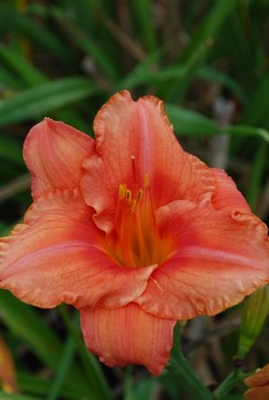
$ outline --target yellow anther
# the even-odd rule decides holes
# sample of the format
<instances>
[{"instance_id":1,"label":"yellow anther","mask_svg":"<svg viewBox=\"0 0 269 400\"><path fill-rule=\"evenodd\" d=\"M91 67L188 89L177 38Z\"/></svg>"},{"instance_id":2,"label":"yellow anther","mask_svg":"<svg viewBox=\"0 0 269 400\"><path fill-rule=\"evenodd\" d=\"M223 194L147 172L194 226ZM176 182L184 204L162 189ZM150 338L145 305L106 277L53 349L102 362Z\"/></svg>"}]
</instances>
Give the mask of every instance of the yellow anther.
<instances>
[{"instance_id":1,"label":"yellow anther","mask_svg":"<svg viewBox=\"0 0 269 400\"><path fill-rule=\"evenodd\" d=\"M147 188L148 188L150 184L149 177L149 173L147 173L149 172L145 173L144 180L144 187Z\"/></svg>"},{"instance_id":2,"label":"yellow anther","mask_svg":"<svg viewBox=\"0 0 269 400\"><path fill-rule=\"evenodd\" d=\"M127 189L126 184L121 184L119 185L119 189L118 196L120 200L122 200L126 197L126 193Z\"/></svg>"}]
</instances>

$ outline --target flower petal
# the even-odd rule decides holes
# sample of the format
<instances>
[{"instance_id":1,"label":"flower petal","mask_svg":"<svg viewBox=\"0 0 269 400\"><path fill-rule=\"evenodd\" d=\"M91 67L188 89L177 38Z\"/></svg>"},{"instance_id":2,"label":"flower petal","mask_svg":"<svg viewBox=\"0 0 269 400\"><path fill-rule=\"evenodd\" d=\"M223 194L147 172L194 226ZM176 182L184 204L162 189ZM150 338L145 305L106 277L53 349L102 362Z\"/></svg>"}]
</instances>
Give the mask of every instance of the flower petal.
<instances>
[{"instance_id":1,"label":"flower petal","mask_svg":"<svg viewBox=\"0 0 269 400\"><path fill-rule=\"evenodd\" d=\"M216 187L212 198L212 202L216 209L227 208L244 212L251 212L250 208L247 202L241 193L237 188L234 182L231 177L229 177L225 171L220 169L212 168L212 171L215 177L216 181Z\"/></svg>"},{"instance_id":2,"label":"flower petal","mask_svg":"<svg viewBox=\"0 0 269 400\"><path fill-rule=\"evenodd\" d=\"M245 384L251 387L258 387L266 385L267 385L269 389L269 363L266 364L252 375L246 378L244 381Z\"/></svg>"},{"instance_id":3,"label":"flower petal","mask_svg":"<svg viewBox=\"0 0 269 400\"><path fill-rule=\"evenodd\" d=\"M251 388L246 391L245 395L245 399L248 400L264 400L269 399L269 385L265 385L267 386L263 386Z\"/></svg>"},{"instance_id":4,"label":"flower petal","mask_svg":"<svg viewBox=\"0 0 269 400\"><path fill-rule=\"evenodd\" d=\"M96 152L84 162L85 174L83 181L83 193L87 204L95 208L97 214L95 220L99 227L107 231L112 228L115 207L118 196L118 186L124 183L131 188L135 185L143 188L146 174L148 174L151 189L157 208L174 200L181 199L196 201L200 200L206 193L213 191L215 179L210 169L203 163L195 157L184 152L173 133L172 127L165 113L163 103L153 96L142 97L137 101L133 101L128 90L115 94L101 109L94 120L94 129L96 137Z\"/></svg>"},{"instance_id":5,"label":"flower petal","mask_svg":"<svg viewBox=\"0 0 269 400\"><path fill-rule=\"evenodd\" d=\"M247 390L245 394L245 399L248 400L264 400L269 398L269 364L266 364L266 365L255 373L244 380L244 383L249 386L251 388Z\"/></svg>"},{"instance_id":6,"label":"flower petal","mask_svg":"<svg viewBox=\"0 0 269 400\"><path fill-rule=\"evenodd\" d=\"M253 292L256 288L269 282L269 246L266 226L255 215L225 210L216 211L209 202L205 202L198 207L193 208L187 202L181 212L179 206L176 215L171 212L164 221L165 213L163 213L162 219L164 234L166 229L176 233L174 237L176 250L166 262L154 271L149 281L147 290L135 301L146 311L163 318L188 319L200 315L213 315L241 301L243 297Z\"/></svg>"},{"instance_id":7,"label":"flower petal","mask_svg":"<svg viewBox=\"0 0 269 400\"><path fill-rule=\"evenodd\" d=\"M86 206L78 191L52 192L42 198L30 208L25 217L25 224L18 226L11 237L4 238L1 244L3 253L1 268L1 287L12 291L17 297L26 302L42 307L53 307L62 302L72 304L77 307L86 306L92 306L99 302L108 307L119 307L135 299L144 291L149 277L155 266L137 269L122 267L112 259L102 248L103 237L96 227L91 218L92 211Z\"/></svg>"},{"instance_id":8,"label":"flower petal","mask_svg":"<svg viewBox=\"0 0 269 400\"><path fill-rule=\"evenodd\" d=\"M136 304L131 303L123 307L111 310L100 308L85 308L81 310L81 323L82 331L86 344L90 351L98 355L101 361L110 366L124 366L128 364L139 364L143 365L154 375L158 375L167 363L172 345L173 337L173 329L176 321L169 319L164 319L158 318L141 310Z\"/></svg>"},{"instance_id":9,"label":"flower petal","mask_svg":"<svg viewBox=\"0 0 269 400\"><path fill-rule=\"evenodd\" d=\"M55 189L73 189L78 187L81 173L81 164L85 157L93 151L94 140L85 134L72 127L61 122L57 122L45 117L43 121L33 127L30 131L24 143L24 156L26 164L32 175L32 195L35 200L37 198L47 191Z\"/></svg>"}]
</instances>

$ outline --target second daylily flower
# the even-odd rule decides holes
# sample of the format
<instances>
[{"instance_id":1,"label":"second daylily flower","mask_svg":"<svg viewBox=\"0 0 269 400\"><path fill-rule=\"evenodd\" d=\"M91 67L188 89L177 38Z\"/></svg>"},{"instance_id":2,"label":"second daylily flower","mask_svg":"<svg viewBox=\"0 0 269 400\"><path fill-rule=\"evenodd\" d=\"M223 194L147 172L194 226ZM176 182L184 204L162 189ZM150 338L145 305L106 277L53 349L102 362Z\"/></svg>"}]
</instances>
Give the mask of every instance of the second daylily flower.
<instances>
[{"instance_id":1,"label":"second daylily flower","mask_svg":"<svg viewBox=\"0 0 269 400\"><path fill-rule=\"evenodd\" d=\"M197 158L183 151L174 135L161 101L150 95L134 102L126 90L115 95L100 110L94 122L95 140L73 128L62 123L46 119L31 130L24 144L24 157L32 176L32 188L33 204L27 212L23 223L16 227L11 236L3 239L2 252L1 288L10 290L23 301L41 307L53 307L63 302L74 305L80 310L82 331L88 348L100 357L102 361L111 366L132 363L143 364L154 374L158 374L166 364L172 344L173 329L177 320L193 318L198 315L213 315L241 301L243 297L269 281L269 248L266 227L252 212L233 182L224 171L209 168Z\"/></svg>"}]
</instances>

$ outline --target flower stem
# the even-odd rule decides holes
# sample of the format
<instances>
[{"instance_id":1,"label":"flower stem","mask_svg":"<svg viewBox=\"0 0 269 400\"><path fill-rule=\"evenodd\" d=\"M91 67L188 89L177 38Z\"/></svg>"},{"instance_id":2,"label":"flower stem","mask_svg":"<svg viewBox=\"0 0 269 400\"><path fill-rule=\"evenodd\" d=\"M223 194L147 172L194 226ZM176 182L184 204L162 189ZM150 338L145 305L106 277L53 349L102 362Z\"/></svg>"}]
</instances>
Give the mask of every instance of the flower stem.
<instances>
[{"instance_id":1,"label":"flower stem","mask_svg":"<svg viewBox=\"0 0 269 400\"><path fill-rule=\"evenodd\" d=\"M184 390L190 395L192 399L207 400L213 400L213 396L212 394L199 378L191 367L183 354L180 339L180 323L178 323L174 330L174 341L172 351L172 355L166 367L170 373L176 380L179 385L179 388Z\"/></svg>"},{"instance_id":2,"label":"flower stem","mask_svg":"<svg viewBox=\"0 0 269 400\"><path fill-rule=\"evenodd\" d=\"M220 400L225 399L227 395L233 388L236 384L243 381L246 377L250 375L249 373L243 373L240 369L236 368L235 367L232 371L224 380L218 387L214 392L214 399Z\"/></svg>"}]
</instances>

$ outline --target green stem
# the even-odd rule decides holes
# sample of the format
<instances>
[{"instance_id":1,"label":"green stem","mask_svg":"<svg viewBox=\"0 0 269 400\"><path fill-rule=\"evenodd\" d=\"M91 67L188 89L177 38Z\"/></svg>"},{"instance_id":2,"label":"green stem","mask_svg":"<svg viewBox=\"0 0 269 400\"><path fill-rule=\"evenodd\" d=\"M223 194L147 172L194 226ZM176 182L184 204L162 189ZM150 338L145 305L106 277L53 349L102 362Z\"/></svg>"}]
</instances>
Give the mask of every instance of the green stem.
<instances>
[{"instance_id":1,"label":"green stem","mask_svg":"<svg viewBox=\"0 0 269 400\"><path fill-rule=\"evenodd\" d=\"M243 381L246 377L250 375L249 373L243 373L240 369L236 368L225 378L225 379L218 387L214 392L214 399L220 400L222 399L224 400L229 392L234 388L236 384Z\"/></svg>"},{"instance_id":2,"label":"green stem","mask_svg":"<svg viewBox=\"0 0 269 400\"><path fill-rule=\"evenodd\" d=\"M179 385L179 389L183 389L189 394L191 399L208 400L213 400L213 396L212 394L198 377L187 361L182 351L180 339L180 324L178 323L174 330L174 342L172 351L172 355L166 367L167 369L176 380Z\"/></svg>"}]
</instances>

